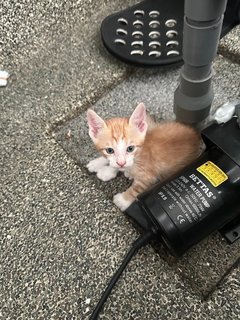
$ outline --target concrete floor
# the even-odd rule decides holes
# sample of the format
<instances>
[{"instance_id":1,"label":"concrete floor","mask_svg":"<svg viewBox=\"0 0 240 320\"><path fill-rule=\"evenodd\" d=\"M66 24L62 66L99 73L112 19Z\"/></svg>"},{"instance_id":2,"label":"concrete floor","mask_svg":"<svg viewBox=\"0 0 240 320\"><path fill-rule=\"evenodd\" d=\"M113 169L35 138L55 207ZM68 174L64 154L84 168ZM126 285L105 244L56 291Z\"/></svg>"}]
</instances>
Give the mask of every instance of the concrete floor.
<instances>
[{"instance_id":1,"label":"concrete floor","mask_svg":"<svg viewBox=\"0 0 240 320\"><path fill-rule=\"evenodd\" d=\"M170 110L173 88L163 83L161 79L177 84L178 68L171 68L167 71L138 71L117 61L106 52L100 41L99 28L102 19L109 14L135 2L123 1L83 1L67 2L54 0L30 4L26 1L16 2L5 1L1 9L3 18L0 25L3 37L1 44L0 69L8 70L11 75L7 88L0 88L0 133L0 171L1 244L0 259L0 319L88 319L106 284L132 242L138 235L129 221L112 203L110 195L122 186L117 182L105 187L83 168L92 151L85 153L81 138L86 129L83 121L87 107L92 104L103 113L109 110L119 110L119 105L131 109L138 99L144 98L152 111L156 111L160 117L173 117ZM226 246L217 235L205 241L206 247L218 241L217 252L213 250L204 269L208 275L202 275L203 264L195 265L196 258L204 252L204 244L190 252L182 260L173 262L160 255L150 246L143 248L130 264L126 272L114 290L104 309L101 319L160 319L240 319L240 265L231 266L239 257L239 243L232 247ZM240 56L238 27L221 42L221 55L215 60L216 82L216 105L224 100L239 97L239 61L235 58ZM70 127L75 135L70 142L66 142L63 135ZM157 112L156 105L158 97L154 94L159 86L163 93ZM208 299L203 299L204 293L209 293ZM90 140L85 146L90 147Z\"/></svg>"}]
</instances>

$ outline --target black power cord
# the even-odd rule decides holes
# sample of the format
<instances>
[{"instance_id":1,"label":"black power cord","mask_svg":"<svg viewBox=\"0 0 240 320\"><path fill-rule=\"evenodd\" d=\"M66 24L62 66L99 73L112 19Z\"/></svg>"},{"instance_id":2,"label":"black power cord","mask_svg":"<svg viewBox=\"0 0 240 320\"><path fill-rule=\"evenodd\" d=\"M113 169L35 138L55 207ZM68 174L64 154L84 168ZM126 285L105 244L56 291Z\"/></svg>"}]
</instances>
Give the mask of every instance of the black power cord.
<instances>
[{"instance_id":1,"label":"black power cord","mask_svg":"<svg viewBox=\"0 0 240 320\"><path fill-rule=\"evenodd\" d=\"M138 250L149 242L155 236L155 232L153 230L140 236L132 245L132 246L128 252L125 256L122 262L122 263L118 269L112 277L107 287L103 293L101 298L94 310L89 320L97 320L100 312L103 306L111 292L113 288L123 272L126 267L131 260L133 256L137 253Z\"/></svg>"}]
</instances>

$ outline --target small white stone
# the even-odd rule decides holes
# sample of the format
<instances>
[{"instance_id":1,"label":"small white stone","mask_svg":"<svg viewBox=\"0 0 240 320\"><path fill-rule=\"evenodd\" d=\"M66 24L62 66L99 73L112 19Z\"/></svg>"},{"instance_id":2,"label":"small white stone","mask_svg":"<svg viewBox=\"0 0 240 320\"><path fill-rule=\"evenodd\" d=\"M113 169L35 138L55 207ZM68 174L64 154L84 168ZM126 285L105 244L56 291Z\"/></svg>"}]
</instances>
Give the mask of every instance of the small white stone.
<instances>
[{"instance_id":1,"label":"small white stone","mask_svg":"<svg viewBox=\"0 0 240 320\"><path fill-rule=\"evenodd\" d=\"M7 84L7 80L9 76L9 73L6 71L1 71L0 69L0 86L6 86Z\"/></svg>"},{"instance_id":2,"label":"small white stone","mask_svg":"<svg viewBox=\"0 0 240 320\"><path fill-rule=\"evenodd\" d=\"M66 137L70 139L72 135L71 129L70 128L67 132Z\"/></svg>"},{"instance_id":3,"label":"small white stone","mask_svg":"<svg viewBox=\"0 0 240 320\"><path fill-rule=\"evenodd\" d=\"M85 302L86 304L90 304L91 299L89 298L87 298Z\"/></svg>"},{"instance_id":4,"label":"small white stone","mask_svg":"<svg viewBox=\"0 0 240 320\"><path fill-rule=\"evenodd\" d=\"M7 235L6 238L9 240L12 238L11 235Z\"/></svg>"}]
</instances>

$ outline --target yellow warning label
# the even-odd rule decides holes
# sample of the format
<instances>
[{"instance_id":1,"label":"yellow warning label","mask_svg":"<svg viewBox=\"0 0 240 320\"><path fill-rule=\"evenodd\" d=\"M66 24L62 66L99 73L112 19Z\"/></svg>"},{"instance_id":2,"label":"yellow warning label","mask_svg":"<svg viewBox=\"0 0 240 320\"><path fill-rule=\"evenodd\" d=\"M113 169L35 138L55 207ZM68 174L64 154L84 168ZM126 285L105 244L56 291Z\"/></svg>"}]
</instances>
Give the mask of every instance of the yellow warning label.
<instances>
[{"instance_id":1,"label":"yellow warning label","mask_svg":"<svg viewBox=\"0 0 240 320\"><path fill-rule=\"evenodd\" d=\"M219 186L221 184L228 179L228 176L216 165L212 162L210 161L208 161L196 169L199 172L208 179L209 182L215 187Z\"/></svg>"}]
</instances>

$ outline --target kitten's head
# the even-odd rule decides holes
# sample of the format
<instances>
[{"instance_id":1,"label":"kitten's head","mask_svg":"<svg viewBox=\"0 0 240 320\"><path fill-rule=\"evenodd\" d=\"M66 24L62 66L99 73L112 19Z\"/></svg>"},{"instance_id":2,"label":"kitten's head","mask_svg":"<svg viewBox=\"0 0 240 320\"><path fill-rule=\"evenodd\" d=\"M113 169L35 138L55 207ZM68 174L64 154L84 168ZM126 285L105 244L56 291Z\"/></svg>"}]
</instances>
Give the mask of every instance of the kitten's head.
<instances>
[{"instance_id":1,"label":"kitten's head","mask_svg":"<svg viewBox=\"0 0 240 320\"><path fill-rule=\"evenodd\" d=\"M107 157L111 166L122 170L133 165L135 155L143 143L144 141L147 129L146 114L146 110L144 104L140 103L136 108L129 119L127 118L113 118L105 121L91 109L88 109L87 113L87 117L89 129L89 134L97 149L102 152L105 157Z\"/></svg>"}]
</instances>

